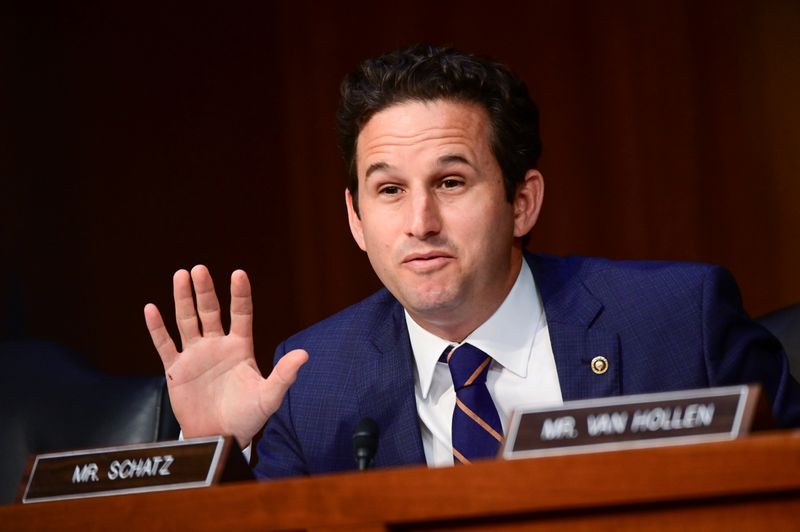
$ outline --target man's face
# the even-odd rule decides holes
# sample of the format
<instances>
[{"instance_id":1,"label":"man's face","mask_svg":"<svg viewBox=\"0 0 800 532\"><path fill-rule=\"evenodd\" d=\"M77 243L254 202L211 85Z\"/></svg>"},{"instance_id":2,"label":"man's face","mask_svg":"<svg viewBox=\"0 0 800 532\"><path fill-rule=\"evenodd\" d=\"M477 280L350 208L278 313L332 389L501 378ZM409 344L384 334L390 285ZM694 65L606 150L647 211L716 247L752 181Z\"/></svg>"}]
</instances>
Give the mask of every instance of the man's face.
<instances>
[{"instance_id":1,"label":"man's face","mask_svg":"<svg viewBox=\"0 0 800 532\"><path fill-rule=\"evenodd\" d=\"M487 113L479 105L439 100L398 104L376 114L366 123L357 139L358 202L360 217L355 214L348 191L346 195L351 230L358 245L365 250L378 277L419 324L450 340L459 341L492 314L504 299L516 279L521 263L520 238L533 226L541 199L541 175L531 169L512 204L507 201L501 171L488 143L490 127Z\"/></svg>"}]
</instances>

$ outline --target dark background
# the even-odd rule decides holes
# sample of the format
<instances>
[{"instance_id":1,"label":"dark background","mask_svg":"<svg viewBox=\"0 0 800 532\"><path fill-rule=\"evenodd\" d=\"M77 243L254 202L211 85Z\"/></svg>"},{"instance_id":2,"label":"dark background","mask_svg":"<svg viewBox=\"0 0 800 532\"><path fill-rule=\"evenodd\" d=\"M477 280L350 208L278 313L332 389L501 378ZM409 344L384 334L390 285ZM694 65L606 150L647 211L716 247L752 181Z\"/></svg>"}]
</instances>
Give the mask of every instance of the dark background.
<instances>
[{"instance_id":1,"label":"dark background","mask_svg":"<svg viewBox=\"0 0 800 532\"><path fill-rule=\"evenodd\" d=\"M182 7L108 3L39 7L23 3L3 8L0 24L0 245L0 335L46 338L81 351L103 369L119 373L147 373L161 370L142 319L142 306L151 301L171 315L171 274L178 268L207 263L226 301L229 272L238 267L249 271L255 290L257 355L262 368L268 369L274 347L279 340L371 293L380 285L348 233L343 198L345 171L337 152L333 120L341 77L361 60L420 40L452 45L502 60L525 78L541 108L547 201L529 247L537 251L628 258L704 261L726 265L739 279L747 309L754 315L800 300L800 180L800 6L799 2L621 1L457 2L329 3L295 0L282 2L188 4Z\"/></svg>"}]
</instances>

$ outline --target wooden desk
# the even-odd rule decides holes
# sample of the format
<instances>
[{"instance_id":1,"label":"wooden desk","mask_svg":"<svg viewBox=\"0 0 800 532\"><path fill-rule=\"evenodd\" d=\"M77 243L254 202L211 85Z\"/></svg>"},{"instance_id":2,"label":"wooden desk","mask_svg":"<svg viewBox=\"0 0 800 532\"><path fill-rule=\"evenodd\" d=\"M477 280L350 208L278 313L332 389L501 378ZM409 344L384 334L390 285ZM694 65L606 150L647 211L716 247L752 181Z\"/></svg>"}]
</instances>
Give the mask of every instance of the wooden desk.
<instances>
[{"instance_id":1,"label":"wooden desk","mask_svg":"<svg viewBox=\"0 0 800 532\"><path fill-rule=\"evenodd\" d=\"M565 529L666 530L800 530L800 431L763 433L737 441L544 458L509 462L493 461L462 467L429 470L419 467L333 475L268 482L247 482L209 488L25 505L0 506L0 529L5 530L249 530L299 529L334 530L440 529L457 530L560 530Z\"/></svg>"}]
</instances>

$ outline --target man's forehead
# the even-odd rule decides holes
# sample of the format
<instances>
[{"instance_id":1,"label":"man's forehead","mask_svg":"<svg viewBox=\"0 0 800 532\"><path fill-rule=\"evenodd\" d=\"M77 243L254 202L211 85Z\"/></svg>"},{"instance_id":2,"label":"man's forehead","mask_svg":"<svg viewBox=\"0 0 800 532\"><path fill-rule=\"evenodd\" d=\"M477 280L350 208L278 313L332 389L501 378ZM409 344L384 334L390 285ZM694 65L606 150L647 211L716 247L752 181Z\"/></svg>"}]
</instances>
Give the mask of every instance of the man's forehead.
<instances>
[{"instance_id":1,"label":"man's forehead","mask_svg":"<svg viewBox=\"0 0 800 532\"><path fill-rule=\"evenodd\" d=\"M468 100L441 98L435 99L412 99L395 102L373 113L359 128L359 138L363 131L386 115L392 115L410 118L417 118L421 115L433 117L445 114L449 116L472 117L479 113L483 118L488 119L488 112L482 104ZM410 110L417 111L410 114Z\"/></svg>"},{"instance_id":2,"label":"man's forehead","mask_svg":"<svg viewBox=\"0 0 800 532\"><path fill-rule=\"evenodd\" d=\"M396 146L413 146L431 140L439 141L444 145L452 144L434 162L438 165L467 162L472 158L471 151L490 139L490 127L488 114L481 105L471 102L443 100L419 101L414 100L395 104L375 113L362 127L356 139L355 162L364 164L363 158L373 159L363 174L359 171L359 175L367 175L377 170L387 168L389 164L380 157Z\"/></svg>"}]
</instances>

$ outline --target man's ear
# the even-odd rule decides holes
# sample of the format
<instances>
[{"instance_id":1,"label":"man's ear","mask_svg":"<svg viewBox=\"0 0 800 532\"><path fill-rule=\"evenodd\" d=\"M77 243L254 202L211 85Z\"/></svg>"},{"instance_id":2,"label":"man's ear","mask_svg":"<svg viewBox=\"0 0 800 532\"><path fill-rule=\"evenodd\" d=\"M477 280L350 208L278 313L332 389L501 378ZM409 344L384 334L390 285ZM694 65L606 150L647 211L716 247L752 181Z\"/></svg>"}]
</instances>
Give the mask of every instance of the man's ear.
<instances>
[{"instance_id":1,"label":"man's ear","mask_svg":"<svg viewBox=\"0 0 800 532\"><path fill-rule=\"evenodd\" d=\"M355 211L353 204L353 199L349 189L345 189L345 197L348 216L348 220L351 232L352 235L358 246L364 251L366 251L364 240L362 223L358 215Z\"/></svg>"},{"instance_id":2,"label":"man's ear","mask_svg":"<svg viewBox=\"0 0 800 532\"><path fill-rule=\"evenodd\" d=\"M542 174L538 170L531 169L526 172L523 182L518 186L513 203L514 213L514 237L523 237L534 227L539 215L543 201L544 187L544 182Z\"/></svg>"}]
</instances>

